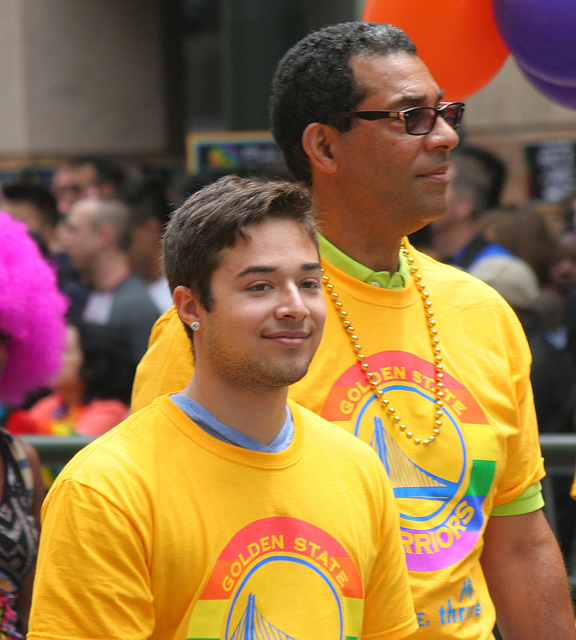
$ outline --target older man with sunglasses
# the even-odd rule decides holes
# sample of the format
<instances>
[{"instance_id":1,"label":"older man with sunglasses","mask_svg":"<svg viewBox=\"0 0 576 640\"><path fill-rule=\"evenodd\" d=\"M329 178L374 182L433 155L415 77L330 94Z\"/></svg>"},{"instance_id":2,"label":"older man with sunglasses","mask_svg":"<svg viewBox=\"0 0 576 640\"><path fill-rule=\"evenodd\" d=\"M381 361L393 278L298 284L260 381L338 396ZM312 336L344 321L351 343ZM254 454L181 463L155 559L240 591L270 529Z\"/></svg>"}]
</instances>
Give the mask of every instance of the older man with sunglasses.
<instances>
[{"instance_id":1,"label":"older man with sunglasses","mask_svg":"<svg viewBox=\"0 0 576 640\"><path fill-rule=\"evenodd\" d=\"M326 295L330 306L322 342L305 378L292 387L291 396L315 412L374 446L392 481L401 517L401 528L422 639L489 640L496 620L505 640L574 640L576 634L567 581L559 549L543 514L540 481L544 475L529 377L530 353L515 314L494 290L463 272L437 262L413 249L405 237L444 213L450 151L456 146L464 105L442 102L443 94L405 34L396 27L356 22L327 27L302 39L281 60L274 79L271 105L272 130L293 175L311 188L317 206ZM139 369L134 392L134 408L145 405L160 393L176 390L191 373L180 365L186 358L187 342L173 310L157 322L149 350Z\"/></svg>"}]
</instances>

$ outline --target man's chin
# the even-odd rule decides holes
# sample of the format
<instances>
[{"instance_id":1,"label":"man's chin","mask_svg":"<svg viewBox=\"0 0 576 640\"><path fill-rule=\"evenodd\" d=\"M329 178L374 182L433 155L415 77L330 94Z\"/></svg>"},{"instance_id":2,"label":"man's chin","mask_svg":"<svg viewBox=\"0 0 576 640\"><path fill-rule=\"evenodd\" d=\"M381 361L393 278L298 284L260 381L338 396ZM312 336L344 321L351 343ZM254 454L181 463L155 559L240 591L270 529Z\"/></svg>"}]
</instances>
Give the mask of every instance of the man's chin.
<instances>
[{"instance_id":1,"label":"man's chin","mask_svg":"<svg viewBox=\"0 0 576 640\"><path fill-rule=\"evenodd\" d=\"M289 386L301 380L306 374L309 367L310 361L305 362L307 363L294 364L290 367L278 370L273 375L271 372L270 381L274 387L278 387Z\"/></svg>"}]
</instances>

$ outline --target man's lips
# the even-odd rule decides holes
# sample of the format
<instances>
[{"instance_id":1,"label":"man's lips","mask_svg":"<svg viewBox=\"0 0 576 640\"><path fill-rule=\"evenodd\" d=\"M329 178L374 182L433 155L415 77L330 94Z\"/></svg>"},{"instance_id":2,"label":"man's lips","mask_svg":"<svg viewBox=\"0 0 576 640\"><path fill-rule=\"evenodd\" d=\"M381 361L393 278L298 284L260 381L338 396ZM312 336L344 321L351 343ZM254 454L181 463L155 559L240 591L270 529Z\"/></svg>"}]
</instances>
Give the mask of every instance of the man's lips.
<instances>
[{"instance_id":1,"label":"man's lips","mask_svg":"<svg viewBox=\"0 0 576 640\"><path fill-rule=\"evenodd\" d=\"M285 346L294 347L299 347L303 345L310 336L310 332L306 331L290 331L284 330L275 332L269 333L263 335L264 338L276 342Z\"/></svg>"},{"instance_id":2,"label":"man's lips","mask_svg":"<svg viewBox=\"0 0 576 640\"><path fill-rule=\"evenodd\" d=\"M435 179L444 182L449 182L448 171L449 165L444 165L442 166L424 173L418 174L418 177L422 178L426 178Z\"/></svg>"}]
</instances>

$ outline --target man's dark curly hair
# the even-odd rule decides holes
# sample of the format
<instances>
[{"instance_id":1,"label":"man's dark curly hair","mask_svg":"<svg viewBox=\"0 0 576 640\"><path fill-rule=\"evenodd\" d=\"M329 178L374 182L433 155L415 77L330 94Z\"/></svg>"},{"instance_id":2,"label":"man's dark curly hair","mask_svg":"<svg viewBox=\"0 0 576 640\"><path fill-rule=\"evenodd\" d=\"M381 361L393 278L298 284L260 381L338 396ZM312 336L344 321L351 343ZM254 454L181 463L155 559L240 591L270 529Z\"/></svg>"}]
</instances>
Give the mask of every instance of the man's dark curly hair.
<instances>
[{"instance_id":1,"label":"man's dark curly hair","mask_svg":"<svg viewBox=\"0 0 576 640\"><path fill-rule=\"evenodd\" d=\"M349 61L354 55L383 56L395 53L416 54L416 47L402 30L392 25L363 22L349 22L326 27L308 35L289 50L279 63L273 80L270 107L272 133L284 156L289 169L298 180L311 185L311 174L309 160L302 146L302 136L306 127L313 122L326 123L334 114L352 111L366 95L366 88L357 84ZM348 118L333 124L344 132L352 126Z\"/></svg>"}]
</instances>

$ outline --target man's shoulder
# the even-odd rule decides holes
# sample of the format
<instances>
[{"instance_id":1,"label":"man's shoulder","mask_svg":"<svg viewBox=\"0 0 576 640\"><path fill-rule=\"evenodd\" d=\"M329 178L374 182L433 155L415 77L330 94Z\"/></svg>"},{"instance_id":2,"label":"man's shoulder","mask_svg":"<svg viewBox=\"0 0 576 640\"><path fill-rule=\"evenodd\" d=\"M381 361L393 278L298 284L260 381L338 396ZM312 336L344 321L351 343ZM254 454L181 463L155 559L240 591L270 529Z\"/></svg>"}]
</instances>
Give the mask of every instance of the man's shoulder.
<instances>
[{"instance_id":1,"label":"man's shoulder","mask_svg":"<svg viewBox=\"0 0 576 640\"><path fill-rule=\"evenodd\" d=\"M100 436L79 451L67 464L58 476L56 482L75 480L85 484L96 485L104 481L114 482L121 475L129 475L145 468L143 461L150 458L155 452L158 442L168 440L169 436L167 427L177 412L173 411L169 397L163 396L144 408L130 416L104 434Z\"/></svg>"},{"instance_id":2,"label":"man's shoulder","mask_svg":"<svg viewBox=\"0 0 576 640\"><path fill-rule=\"evenodd\" d=\"M457 267L440 262L422 252L414 251L415 262L419 265L422 274L430 288L440 288L453 291L455 296L462 296L461 301L495 300L499 303L504 303L502 296L492 287L477 277Z\"/></svg>"},{"instance_id":3,"label":"man's shoulder","mask_svg":"<svg viewBox=\"0 0 576 640\"><path fill-rule=\"evenodd\" d=\"M177 311L174 305L173 305L163 313L162 313L156 322L155 325L160 331L178 326L183 330L183 326L182 325Z\"/></svg>"},{"instance_id":4,"label":"man's shoulder","mask_svg":"<svg viewBox=\"0 0 576 640\"><path fill-rule=\"evenodd\" d=\"M190 343L175 307L171 307L157 319L151 331L148 348L138 366L133 386L131 406L133 411L145 406L161 394L180 390L187 384L193 372L192 357L190 350Z\"/></svg>"},{"instance_id":5,"label":"man's shoulder","mask_svg":"<svg viewBox=\"0 0 576 640\"><path fill-rule=\"evenodd\" d=\"M158 317L153 326L150 338L150 344L149 348L153 348L158 342L168 342L171 346L175 340L175 344L182 344L188 348L189 346L189 340L186 334L183 324L175 307L171 306L170 308ZM188 349L185 353L188 354Z\"/></svg>"}]
</instances>

